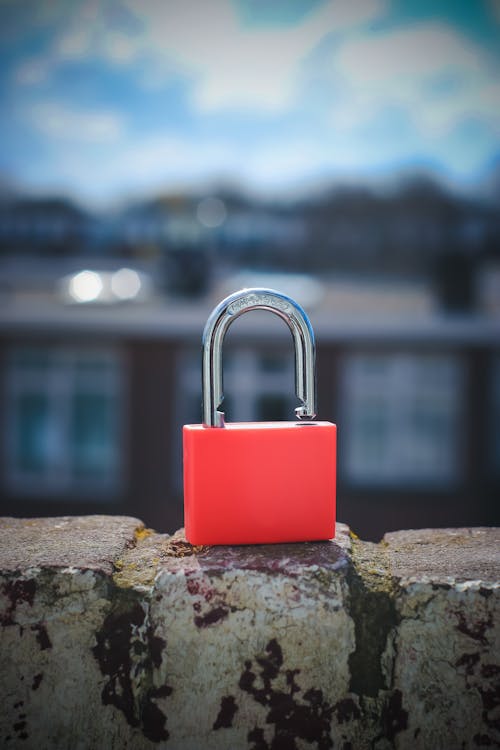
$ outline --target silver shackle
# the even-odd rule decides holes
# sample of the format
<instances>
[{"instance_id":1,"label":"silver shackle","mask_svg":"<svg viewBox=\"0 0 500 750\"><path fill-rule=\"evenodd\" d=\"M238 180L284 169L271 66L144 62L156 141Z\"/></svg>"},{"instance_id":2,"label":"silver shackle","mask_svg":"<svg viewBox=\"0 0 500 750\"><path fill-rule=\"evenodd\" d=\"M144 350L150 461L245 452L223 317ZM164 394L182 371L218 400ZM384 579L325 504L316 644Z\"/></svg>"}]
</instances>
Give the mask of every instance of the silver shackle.
<instances>
[{"instance_id":1,"label":"silver shackle","mask_svg":"<svg viewBox=\"0 0 500 750\"><path fill-rule=\"evenodd\" d=\"M203 394L203 425L209 427L224 427L224 413L218 410L223 401L222 346L226 332L233 321L241 315L251 310L260 309L269 311L277 315L286 322L292 334L295 348L295 383L296 395L303 404L295 409L296 418L313 420L316 415L315 348L314 333L308 318L301 306L288 296L272 289L258 288L251 288L241 290L232 294L219 303L208 318L203 334L202 390Z\"/></svg>"}]
</instances>

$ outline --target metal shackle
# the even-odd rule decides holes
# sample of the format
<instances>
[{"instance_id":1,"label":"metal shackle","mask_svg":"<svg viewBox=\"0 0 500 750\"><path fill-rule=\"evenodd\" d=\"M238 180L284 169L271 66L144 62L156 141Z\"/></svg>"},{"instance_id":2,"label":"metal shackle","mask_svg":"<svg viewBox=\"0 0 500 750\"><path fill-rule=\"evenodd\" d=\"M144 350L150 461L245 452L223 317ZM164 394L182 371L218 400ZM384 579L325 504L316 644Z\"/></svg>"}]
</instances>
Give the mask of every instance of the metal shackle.
<instances>
[{"instance_id":1,"label":"metal shackle","mask_svg":"<svg viewBox=\"0 0 500 750\"><path fill-rule=\"evenodd\" d=\"M305 312L299 304L286 295L271 289L261 288L250 288L235 292L219 303L208 318L202 337L203 351L202 369L203 423L206 427L224 427L224 413L218 410L223 401L222 346L226 332L234 320L246 312L256 309L267 310L277 315L286 322L292 334L295 348L295 385L296 395L303 404L294 410L298 419L314 420L316 413L315 346L313 329Z\"/></svg>"}]
</instances>

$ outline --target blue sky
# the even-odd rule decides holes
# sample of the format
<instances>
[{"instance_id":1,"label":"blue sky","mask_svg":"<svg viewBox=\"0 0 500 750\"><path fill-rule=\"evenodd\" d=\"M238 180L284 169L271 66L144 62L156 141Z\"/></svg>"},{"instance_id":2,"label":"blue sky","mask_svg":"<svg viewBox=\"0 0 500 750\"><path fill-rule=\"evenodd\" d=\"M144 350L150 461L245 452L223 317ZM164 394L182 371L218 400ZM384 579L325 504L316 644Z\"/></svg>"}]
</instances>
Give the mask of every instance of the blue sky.
<instances>
[{"instance_id":1,"label":"blue sky","mask_svg":"<svg viewBox=\"0 0 500 750\"><path fill-rule=\"evenodd\" d=\"M500 160L500 0L398 0L169 0L0 0L0 168L4 180L29 190L62 192L95 203L164 190L201 188L217 180L268 193L288 192L329 180L383 177L414 169L429 169L457 186L473 188Z\"/></svg>"}]
</instances>

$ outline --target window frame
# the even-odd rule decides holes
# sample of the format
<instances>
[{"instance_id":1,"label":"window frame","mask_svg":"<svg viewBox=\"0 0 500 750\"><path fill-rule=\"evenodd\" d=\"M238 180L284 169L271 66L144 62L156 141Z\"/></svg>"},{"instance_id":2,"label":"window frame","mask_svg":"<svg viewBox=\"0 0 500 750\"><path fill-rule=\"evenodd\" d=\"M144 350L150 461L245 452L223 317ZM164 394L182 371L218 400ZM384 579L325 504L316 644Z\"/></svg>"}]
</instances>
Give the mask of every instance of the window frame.
<instances>
[{"instance_id":1,"label":"window frame","mask_svg":"<svg viewBox=\"0 0 500 750\"><path fill-rule=\"evenodd\" d=\"M463 456L464 450L461 426L464 422L467 369L464 357L455 350L438 351L429 349L418 351L402 348L377 350L367 347L362 349L346 350L341 357L339 385L337 396L340 427L339 434L339 473L347 486L354 488L379 490L383 489L394 490L434 491L454 489L463 482L465 470ZM439 361L454 370L452 387L455 392L451 397L448 432L451 442L447 458L450 466L442 472L432 472L432 465L418 467L399 463L394 456L384 457L387 469L379 471L367 469L358 474L348 453L352 449L353 431L353 408L346 385L348 362L370 358L384 360L389 363L403 363L408 366ZM390 403L389 428L389 450L394 453L394 445L403 440L410 445L408 456L411 451L412 438L411 434L412 416L408 409L400 423L400 434L397 438L397 423L398 403L407 398L410 386L391 373L392 387L383 394L381 402ZM418 385L414 392L415 402L419 399L425 400L425 392L418 394ZM354 408L363 409L363 396ZM418 384L418 379L414 371L413 382ZM391 402L395 395L399 401Z\"/></svg>"},{"instance_id":2,"label":"window frame","mask_svg":"<svg viewBox=\"0 0 500 750\"><path fill-rule=\"evenodd\" d=\"M5 353L4 398L5 407L3 456L4 460L3 484L9 493L44 499L49 495L59 498L63 495L67 499L90 496L99 501L114 501L123 489L126 421L126 392L124 354L120 346L100 344L78 345L63 343L38 344L32 341L10 345ZM72 401L79 394L92 393L94 388L97 394L110 396L113 404L112 427L114 460L109 472L102 477L80 474L75 470L76 447L72 446ZM46 395L49 405L49 418L56 426L56 440L61 451L61 462L56 466L49 462L41 472L35 475L20 468L20 458L18 454L20 423L21 416L17 408L21 396L28 393ZM42 367L24 368L19 362L21 353L42 353L47 359L47 378L44 384L41 380ZM82 372L78 365L96 358L108 363L109 370L102 375L96 371Z\"/></svg>"}]
</instances>

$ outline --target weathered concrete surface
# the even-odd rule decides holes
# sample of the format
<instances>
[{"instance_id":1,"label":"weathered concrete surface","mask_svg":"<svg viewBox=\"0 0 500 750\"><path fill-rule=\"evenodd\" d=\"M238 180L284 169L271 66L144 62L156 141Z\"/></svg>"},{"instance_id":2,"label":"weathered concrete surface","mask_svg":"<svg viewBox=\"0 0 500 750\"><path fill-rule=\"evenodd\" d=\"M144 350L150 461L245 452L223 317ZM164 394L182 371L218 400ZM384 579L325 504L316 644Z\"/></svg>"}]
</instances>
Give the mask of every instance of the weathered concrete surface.
<instances>
[{"instance_id":1,"label":"weathered concrete surface","mask_svg":"<svg viewBox=\"0 0 500 750\"><path fill-rule=\"evenodd\" d=\"M395 602L399 623L387 648L395 655L392 659L393 685L401 697L395 722L400 730L395 747L442 750L453 748L500 747L500 603L499 599L500 547L500 529L475 528L471 529L405 531L387 534L385 538L392 574L398 581L398 592Z\"/></svg>"},{"instance_id":2,"label":"weathered concrete surface","mask_svg":"<svg viewBox=\"0 0 500 750\"><path fill-rule=\"evenodd\" d=\"M112 577L115 559L136 543L135 535L143 526L137 519L89 516L81 518L25 519L3 519L0 523L0 700L1 712L0 747L63 748L105 748L110 735L129 737L129 726L104 712L99 687L103 677L93 654L96 638L113 600Z\"/></svg>"},{"instance_id":3,"label":"weathered concrete surface","mask_svg":"<svg viewBox=\"0 0 500 750\"><path fill-rule=\"evenodd\" d=\"M72 567L97 571L110 574L114 571L114 562L127 548L136 546L136 533L144 534L143 523L137 519L119 516L91 516L31 519L0 518L0 570L4 573L30 568L59 569Z\"/></svg>"},{"instance_id":4,"label":"weathered concrete surface","mask_svg":"<svg viewBox=\"0 0 500 750\"><path fill-rule=\"evenodd\" d=\"M179 533L170 537L145 530L137 519L97 517L9 520L0 521L0 748L134 748L292 750L298 749L473 748L500 746L499 532L491 529L428 530L392 533L377 545L350 538L347 528L339 524L335 542L246 547L192 548Z\"/></svg>"},{"instance_id":5,"label":"weathered concrete surface","mask_svg":"<svg viewBox=\"0 0 500 750\"><path fill-rule=\"evenodd\" d=\"M455 583L474 580L486 582L498 581L500 558L500 528L456 528L454 529L425 529L393 532L385 535L384 542L388 552L392 575L401 579L420 578L428 577L434 582Z\"/></svg>"}]
</instances>

